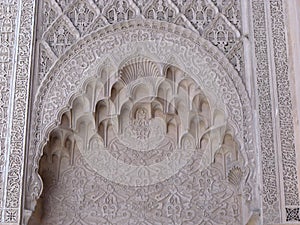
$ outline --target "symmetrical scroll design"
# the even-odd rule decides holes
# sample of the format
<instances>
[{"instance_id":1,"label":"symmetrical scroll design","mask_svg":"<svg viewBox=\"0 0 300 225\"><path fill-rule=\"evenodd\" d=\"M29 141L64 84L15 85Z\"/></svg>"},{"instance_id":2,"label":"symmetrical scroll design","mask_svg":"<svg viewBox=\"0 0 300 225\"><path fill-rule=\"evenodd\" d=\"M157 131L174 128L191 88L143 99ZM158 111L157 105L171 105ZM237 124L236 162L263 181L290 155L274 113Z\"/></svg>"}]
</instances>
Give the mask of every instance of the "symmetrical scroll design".
<instances>
[{"instance_id":1,"label":"symmetrical scroll design","mask_svg":"<svg viewBox=\"0 0 300 225\"><path fill-rule=\"evenodd\" d=\"M205 37L209 40L221 50L224 52L229 52L234 44L236 43L239 37L239 33L234 27L229 25L225 22L225 18L223 16L219 16L216 20L215 23L211 24L209 28L205 31Z\"/></svg>"},{"instance_id":2,"label":"symmetrical scroll design","mask_svg":"<svg viewBox=\"0 0 300 225\"><path fill-rule=\"evenodd\" d=\"M143 14L145 18L149 19L160 20L171 22L174 20L174 19L178 14L179 13L177 7L176 9L172 3L171 5L171 2L164 0L152 0L150 1L146 1L144 5L140 6L142 14Z\"/></svg>"},{"instance_id":3,"label":"symmetrical scroll design","mask_svg":"<svg viewBox=\"0 0 300 225\"><path fill-rule=\"evenodd\" d=\"M42 0L40 7L42 21L41 26L44 28L39 31L40 42L47 42L51 48L46 51L52 50L58 58L74 44L73 38L78 36L77 31L82 37L98 29L106 26L124 21L135 19L161 20L176 24L192 30L209 40L227 54L231 49L232 45L238 43L241 29L240 12L240 0L218 1L207 0L203 1L195 0L182 1L174 0L153 0L149 1L137 0L115 0L111 1L103 0ZM242 59L237 55L234 60L241 60L236 64L243 64ZM53 39L58 39L61 37L67 40L55 41ZM223 17L221 25L218 18ZM49 39L49 35L54 37ZM59 19L63 16L64 20ZM241 76L244 76L240 70ZM218 30L213 29L215 26Z\"/></svg>"},{"instance_id":4,"label":"symmetrical scroll design","mask_svg":"<svg viewBox=\"0 0 300 225\"><path fill-rule=\"evenodd\" d=\"M194 0L192 1L188 1L184 3L182 2L184 1L174 1L174 2L180 10L180 12L184 14L186 18L190 21L200 34L202 35L204 31L210 23L214 20L218 13L218 10L211 1L207 0L201 1Z\"/></svg>"},{"instance_id":5,"label":"symmetrical scroll design","mask_svg":"<svg viewBox=\"0 0 300 225\"><path fill-rule=\"evenodd\" d=\"M97 224L101 223L122 224L142 223L151 224L194 224L198 222L205 224L242 224L242 203L245 196L243 187L248 173L244 166L244 160L230 127L226 122L226 115L223 110L213 107L196 82L182 71L174 66L165 66L164 73L159 72L160 65L156 62L137 58L120 65L117 79L105 68L98 70L100 74L86 85L85 93L74 99L71 110L62 115L61 124L51 132L49 140L45 147L39 170L44 182L45 188L43 194L43 214L36 212L32 218L30 224L77 223Z\"/></svg>"},{"instance_id":6,"label":"symmetrical scroll design","mask_svg":"<svg viewBox=\"0 0 300 225\"><path fill-rule=\"evenodd\" d=\"M48 44L57 57L64 53L66 49L67 49L77 40L79 36L77 31L73 28L69 26L70 21L68 21L65 17L61 17L54 26L51 27L45 34L45 40Z\"/></svg>"},{"instance_id":7,"label":"symmetrical scroll design","mask_svg":"<svg viewBox=\"0 0 300 225\"><path fill-rule=\"evenodd\" d=\"M6 170L4 181L7 185L6 202L1 201L1 223L20 223L18 208L21 204L21 182L25 140L24 138L26 119L23 113L27 110L28 79L32 38L32 23L34 16L34 1L30 0L8 0L1 2L0 25L0 40L1 114L0 128L1 138L1 172ZM262 155L264 164L263 173L266 177L263 187L263 203L269 206L263 211L268 223L280 222L278 211L279 206L277 185L276 166L273 138L273 129L270 124L272 106L268 105L270 97L269 89L263 90L271 85L268 82L268 55L265 18L265 1L253 1L253 19L255 27L255 49L257 58L259 62L257 69L257 82L263 92L259 93L260 104L259 115L264 119L260 126L262 136L261 146L266 152ZM285 88L289 86L285 85L286 77L286 62L285 44L280 45L286 41L283 37L284 20L282 7L283 1L273 1L270 10L274 20L272 20L272 31L275 37L274 52L276 57L281 56L276 62L275 70L280 82L279 92L289 99ZM60 0L55 1L51 0L45 4L49 3L45 11L39 11L46 14L45 27L40 31L47 32L53 26L60 21L61 14L65 14L75 1ZM232 5L227 1L211 0L216 6L218 13L222 13L227 19L232 24L240 31L240 25L239 0ZM110 185L103 195L105 201L95 203L103 206L103 216L111 218L118 214L114 203L119 201ZM182 201L185 197L173 189L166 201L170 207L166 214L168 218L176 219L179 212L183 212ZM228 177L222 180L228 188L229 184L240 184L241 170L236 166L230 169ZM290 176L287 171L294 171L295 165L294 161L289 164L291 158L286 158L284 169L286 179L294 188L295 173ZM292 134L289 126L288 132L280 134L289 142L283 149L283 156L293 155ZM107 19L102 15L96 15L99 20L95 19L93 24L87 29L87 33L92 32L108 24ZM286 209L286 221L292 221L299 220L299 207L292 206ZM290 103L288 99L281 109L280 121L284 122L280 126L285 127L285 116L281 113L287 109L287 122L290 126L290 118L289 111ZM294 198L295 194L294 189L286 197L287 202L293 204L298 202L298 198ZM74 186L74 190L79 190L85 183L84 178L82 183L76 184L77 180L68 183L67 187ZM86 168L89 166L79 160L72 161L70 165L79 165ZM86 175L84 171L71 168L70 171L76 171L75 176L80 177ZM11 125L7 126L8 118L8 104L12 105L11 112ZM137 211L142 211L137 207L145 208L142 200L137 204L133 205ZM186 16L181 13L182 23L176 23L188 28L190 26L184 26ZM45 44L46 57L51 56L51 47L47 48ZM67 23L70 29L79 32L72 23ZM41 43L45 42L44 33L36 36L42 38ZM9 86L15 86L14 95L10 91ZM45 75L41 75L46 82L50 82ZM38 60L43 64L50 65L44 60ZM15 84L9 83L14 75ZM215 188L209 188L209 192L214 193ZM76 206L75 201L65 201ZM235 210L235 204L231 200L230 204ZM134 7L133 1L128 1L130 6ZM81 200L80 195L72 200ZM19 27L15 26L17 21L21 23ZM77 209L73 211L78 213L82 209ZM98 197L104 192L97 192ZM79 218L75 223L82 223ZM8 97L12 95L13 103ZM92 4L92 0L84 2ZM279 75L283 70L283 78ZM286 150L286 146L290 146L290 150ZM17 46L14 52L12 46ZM68 143L74 143L72 138ZM95 0L95 4L102 0ZM19 6L19 13L15 12ZM16 41L20 45L13 45ZM7 146L11 149L7 153ZM41 69L42 72L50 69ZM37 130L42 127L33 127ZM12 64L14 58L17 62ZM8 160L4 155L10 156ZM188 211L189 216L194 215ZM64 54L68 47L61 53ZM70 59L60 56L65 60ZM144 199L145 194L139 199ZM59 200L56 195L54 200ZM216 220L219 224L223 221ZM137 13L137 15L143 17L143 15ZM227 197L228 191L224 191ZM209 215L205 210L205 216ZM103 22L100 26L98 21ZM37 183L34 187L39 188ZM67 144L65 148L70 149ZM8 136L12 137L7 141ZM67 17L67 21L72 21ZM55 109L55 105L50 105ZM215 177L219 174L215 172ZM3 142L8 144L6 147Z\"/></svg>"},{"instance_id":8,"label":"symmetrical scroll design","mask_svg":"<svg viewBox=\"0 0 300 225\"><path fill-rule=\"evenodd\" d=\"M128 23L123 23L122 27L116 26L114 31L109 28L96 32L81 43L88 43L88 45L79 45L75 48L71 49L62 61L51 69L51 77L47 77L48 82L41 87L34 109L35 115L33 121L36 121L33 129L31 150L28 156L33 163L32 167L28 167L30 176L26 200L28 208L34 209L35 198L39 196L39 180L35 175L34 170L38 168L37 163L40 157L40 151L34 147L43 145L41 136L47 135L49 127L54 127L54 121L58 113L69 110L63 107L70 105L69 100L73 94L85 92L81 88L85 81L91 79L95 71L104 88L95 92L108 98L111 94L110 88L119 76L122 82L115 87L115 94L126 82L132 91L130 95L135 96L135 83L140 80L134 73L138 73L143 79L147 79L147 95L137 94L140 98L148 96L155 96L155 81L163 78L160 71L164 71L164 64L173 64L185 71L182 76L190 75L204 93L212 99L214 107L224 109L227 113L227 120L231 125L233 130L241 131L233 133L240 146L240 151L246 161L250 155L252 160L247 162L247 171L252 171L251 176L247 176L245 185L242 189L245 197L243 200L255 205L253 198L256 188L255 183L256 177L254 169L255 161L254 150L251 146L252 140L249 122L251 121L250 108L245 90L241 81L236 72L226 61L222 61L222 65L215 59L224 59L217 49L208 42L201 39L194 33L178 26L168 28L171 24L163 22L151 22L141 21L137 25L135 20ZM142 60L142 66L135 60L127 60L134 55L139 56L146 55L151 56L155 62L160 62L158 67L153 66L149 60ZM112 174L108 172L114 164L106 164L107 168L99 167L95 169L105 175ZM184 165L174 161L172 171L177 171ZM207 162L212 162L211 154L205 154L200 158ZM77 143L80 151L86 140L82 136ZM97 133L94 138L96 145L101 146L101 137ZM187 146L191 146L190 134L186 136L187 140L182 142ZM136 163L129 167L123 163L129 169L144 165L144 163ZM87 111L96 103L91 104L86 103L84 107ZM104 69L99 70L99 65L109 65ZM112 119L109 127L117 127ZM184 154L180 146L174 149ZM163 167L168 159L159 162ZM181 33L189 37L182 39ZM108 155L112 161L117 158ZM184 159L188 161L188 156L192 154L187 154ZM186 148L192 153L194 148ZM91 166L95 165L93 161L89 161ZM172 175L164 173L165 178ZM197 49L193 40L197 40ZM188 108L179 103L183 109ZM139 159L145 158L141 153ZM98 39L107 34L106 38ZM182 47L178 49L178 42ZM118 103L114 110L118 110ZM92 119L94 115L86 117ZM245 144L242 140L249 140ZM118 72L117 66L122 69ZM114 101L119 99L113 96ZM108 58L102 57L109 54ZM123 180L123 184L129 181ZM107 78L114 78L113 81ZM176 62L186 62L181 64ZM145 164L153 163L149 161ZM145 170L141 172L147 174ZM163 177L158 177L159 181Z\"/></svg>"},{"instance_id":9,"label":"symmetrical scroll design","mask_svg":"<svg viewBox=\"0 0 300 225\"><path fill-rule=\"evenodd\" d=\"M133 4L130 4L130 1L123 1L116 0L112 1L108 4L104 5L102 13L110 24L116 23L121 21L133 19L139 14L139 12L136 6L135 8Z\"/></svg>"},{"instance_id":10,"label":"symmetrical scroll design","mask_svg":"<svg viewBox=\"0 0 300 225\"><path fill-rule=\"evenodd\" d=\"M97 13L97 9L96 7L92 7L91 5L84 1L79 0L69 8L66 12L66 14L68 17L72 22L75 27L80 33L82 36L83 34L93 22L96 17Z\"/></svg>"}]
</instances>

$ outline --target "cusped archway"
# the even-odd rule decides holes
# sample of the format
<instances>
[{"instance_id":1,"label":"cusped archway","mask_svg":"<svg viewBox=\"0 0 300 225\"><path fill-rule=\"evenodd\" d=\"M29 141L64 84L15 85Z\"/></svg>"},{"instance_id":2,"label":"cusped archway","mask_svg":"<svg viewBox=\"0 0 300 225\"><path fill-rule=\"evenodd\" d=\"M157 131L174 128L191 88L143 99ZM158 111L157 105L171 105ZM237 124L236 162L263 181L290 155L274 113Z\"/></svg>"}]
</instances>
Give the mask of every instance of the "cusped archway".
<instances>
[{"instance_id":1,"label":"cusped archway","mask_svg":"<svg viewBox=\"0 0 300 225\"><path fill-rule=\"evenodd\" d=\"M90 222L101 223L106 220L114 224L124 224L134 218L141 218L127 208L130 203L133 210L135 204L147 204L148 212L144 211L143 218L147 218L146 224L156 220L150 217L160 214L160 223L164 224L176 221L181 225L185 221L200 221L215 224L239 224L246 221L250 212L251 204L256 204L251 195L255 194L255 162L252 157L254 152L251 126L250 103L240 77L222 54L209 43L193 33L181 27L163 22L136 20L118 24L98 31L81 40L59 60L43 81L35 102L34 117L35 124L32 131L29 153L29 160L32 165L28 172L27 208L33 208L42 191L42 184L38 174L40 159L44 148L44 157L51 163L73 156L71 167L62 173L60 186L54 187L52 192L58 195L57 190L67 190L68 184L74 184L74 192L83 191L70 197L70 204L77 201L91 200L82 204L100 208L91 212L86 208ZM95 177L92 187L87 177ZM87 215L76 215L79 222ZM66 154L58 153L57 148L64 149ZM63 197L55 203L54 199L51 204L61 204ZM155 159L148 160L152 150ZM43 167L39 173L45 178ZM137 160L129 155L139 155ZM78 212L83 209L73 209ZM99 192L92 192L96 188Z\"/></svg>"}]
</instances>

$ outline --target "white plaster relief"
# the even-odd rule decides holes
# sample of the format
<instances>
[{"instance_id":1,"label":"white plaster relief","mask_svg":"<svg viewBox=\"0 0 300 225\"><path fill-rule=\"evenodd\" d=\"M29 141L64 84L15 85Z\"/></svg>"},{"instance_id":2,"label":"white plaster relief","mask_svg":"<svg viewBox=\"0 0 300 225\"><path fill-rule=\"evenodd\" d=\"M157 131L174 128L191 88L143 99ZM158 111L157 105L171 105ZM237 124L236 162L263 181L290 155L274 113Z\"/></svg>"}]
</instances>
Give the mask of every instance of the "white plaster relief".
<instances>
[{"instance_id":1,"label":"white plaster relief","mask_svg":"<svg viewBox=\"0 0 300 225\"><path fill-rule=\"evenodd\" d=\"M71 60L67 70L74 77L70 78L61 75L53 77L54 78L52 83L58 82L57 84L48 86L51 87L44 89L49 96L45 98L50 100L57 95L50 92L51 89L56 89L58 84L63 86L59 90L60 95L59 99L66 100L70 97L65 98L61 98L62 90L66 91L71 90L68 88L74 88L81 86L83 77L84 76L88 77L95 73L98 69L99 65L106 64L111 64L106 59L113 58L114 62L111 65L119 65L127 58L137 54L140 55L148 55L158 62L167 62L171 63L182 62L186 62L179 67L183 67L187 74L198 74L196 75L192 75L198 84L211 99L215 99L212 104L224 107L222 102L228 102L226 107L232 107L234 111L228 110L229 114L233 113L235 115L229 115L229 121L232 121L231 125L232 125L238 129L246 129L241 121L245 117L245 125L250 117L246 116L244 112L239 112L234 109L240 108L238 99L235 104L231 99L228 90L235 90L235 87L238 87L238 92L242 93L243 98L246 102L248 98L245 91L242 87L242 85L235 84L230 88L219 89L219 87L225 84L224 82L231 82L231 76L239 77L233 69L229 79L225 77L221 78L218 78L219 74L223 74L214 69L210 72L207 68L213 68L206 63L210 63L209 56L212 53L206 53L207 50L213 50L213 54L218 54L216 49L205 47L209 43L204 41L200 42L196 45L191 42L184 46L185 51L189 49L194 51L178 53L178 44L172 44L172 42L177 43L189 43L180 38L181 42L174 42L176 39L174 35L170 35L158 32L160 30L156 30L155 33L151 31L141 30L138 28L142 25L149 28L154 29L161 27L165 30L164 26L169 26L163 23L158 23L151 25L151 23L145 23L141 21L141 24L131 29L134 23L123 25L123 29L128 29L125 35L121 35L119 36L114 33L110 34L115 38L112 39L107 36L101 41L92 35L90 38L95 41L97 48L91 46L93 42L86 41L91 44L85 48L89 51L93 49L94 52L87 52L83 54L84 46L79 43L78 48L81 50L77 53L76 48L72 54L70 51L70 56L75 53L76 54L80 54L74 58L78 62ZM62 103L55 102L55 105L48 103L43 106L44 116L42 120L38 119L35 121L40 121L44 123L44 128L48 127L46 132L51 131L46 123L50 118L55 118L54 114L50 116L53 107L49 112L48 108L57 105L68 105L68 102ZM251 156L253 151L250 146L243 146L243 138L240 134L244 133L244 131L241 132L235 132L241 146L242 155L246 158L249 153ZM249 187L245 188L249 191L249 200L253 198L251 196L255 191L255 187ZM103 57L99 57L100 51L103 56L107 50L110 54ZM63 66L58 65L54 68L60 68L60 71L65 71ZM241 82L240 78L234 78L234 82ZM196 57L195 52L195 48L201 56ZM122 45L116 45L116 48L113 47L114 43L122 43ZM72 80L76 86L74 86L67 80ZM193 32L189 34L192 41L193 39ZM72 69L73 65L80 66L76 69ZM194 65L193 58L198 60L196 61L197 65ZM187 34L186 30L182 30L183 33ZM103 35L103 33L93 34L96 35ZM88 54L88 58L82 56ZM73 96L68 94L65 92L66 96ZM253 166L250 166L252 162L249 162L249 168ZM74 78L82 80L75 81ZM40 156L40 152L36 157L38 158ZM223 69L223 67L218 67L218 69ZM73 91L73 93L78 93L78 91ZM104 91L105 96L108 91ZM245 154L244 149L248 149ZM251 180L256 178L254 175ZM219 65L214 63L212 61L213 65ZM246 138L250 140L251 136ZM112 84L113 80L108 83ZM118 26L114 28L118 30ZM116 42L111 40L119 40ZM217 56L215 58L223 58ZM39 93L43 93L41 89ZM152 41L147 41L148 38ZM37 184L32 183L32 185L36 185ZM200 48L201 45L205 46ZM191 58L187 58L188 55ZM203 61L202 59L208 59ZM203 66L202 70L200 66ZM57 69L53 69L54 72ZM216 90L213 92L210 90ZM217 97L218 94L221 97ZM28 201L32 201L29 198ZM175 26L173 29L178 27ZM33 189L29 190L32 192ZM87 59L92 61L87 61ZM235 91L231 93L234 94Z\"/></svg>"}]
</instances>

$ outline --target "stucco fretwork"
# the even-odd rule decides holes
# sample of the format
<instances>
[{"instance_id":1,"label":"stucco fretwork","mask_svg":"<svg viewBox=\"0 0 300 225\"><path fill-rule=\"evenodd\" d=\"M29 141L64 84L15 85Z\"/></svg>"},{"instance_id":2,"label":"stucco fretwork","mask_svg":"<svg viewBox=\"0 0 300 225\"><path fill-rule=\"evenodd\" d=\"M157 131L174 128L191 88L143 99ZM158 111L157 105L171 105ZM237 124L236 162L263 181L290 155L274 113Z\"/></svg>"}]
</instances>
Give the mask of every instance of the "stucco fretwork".
<instances>
[{"instance_id":1,"label":"stucco fretwork","mask_svg":"<svg viewBox=\"0 0 300 225\"><path fill-rule=\"evenodd\" d=\"M40 200L40 220L36 214L29 224L81 223L96 224L133 224L137 223L154 224L193 224L198 223L229 224L242 224L244 212L252 199L245 190L249 172L240 150L240 145L234 139L234 132L227 123L226 114L222 109L212 105L194 80L178 68L166 64L162 64L138 57L126 61L117 72L117 76L104 65L99 68L97 76L86 84L84 93L73 100L71 109L62 115L61 124L51 132L40 163L39 171L44 181L45 188Z\"/></svg>"},{"instance_id":2,"label":"stucco fretwork","mask_svg":"<svg viewBox=\"0 0 300 225\"><path fill-rule=\"evenodd\" d=\"M237 71L241 72L240 74L244 79L243 56L243 41L240 33L242 28L241 24L241 8L239 0L226 1L204 0L173 1L169 0L158 1L158 0L145 1L135 0L117 1L119 0L102 1L76 0L68 1L42 0L39 5L39 22L41 29L38 30L39 53L40 57L39 74L41 80L44 77L56 60L59 57L76 42L79 37L83 37L98 29L124 21L135 19L146 19L151 20L164 21L182 26L191 30L208 40L220 49L227 57L235 67Z\"/></svg>"},{"instance_id":3,"label":"stucco fretwork","mask_svg":"<svg viewBox=\"0 0 300 225\"><path fill-rule=\"evenodd\" d=\"M231 138L239 147L239 156L232 157L239 161L240 166L234 167L233 174L230 179L223 176L223 186L227 182L236 182L237 177L243 176L242 200L244 207L237 206L243 213L244 217L226 223L228 224L247 219L247 215L251 215L251 209L256 207L256 190L255 152L252 145L253 141L251 123L251 109L248 97L241 79L234 68L220 51L209 42L201 38L193 32L179 26L168 23L142 20L135 20L114 25L91 34L79 42L62 57L44 79L36 99L33 119L36 123L32 136L29 158L32 163L28 178L29 186L27 198L28 207L34 208L36 199L41 195L41 183L37 174L41 150L46 142L42 137L49 136L51 144L51 134L61 121L65 112L71 110L70 124L75 125L77 111L73 108L75 103L84 104L84 109L94 113L96 122L89 129L88 140L81 135L76 135L76 145L83 158L88 161L88 166L110 181L116 181L122 185L143 184L153 185L168 179L181 170L200 146L200 155L205 154L201 152L200 142L194 140L196 131L190 117L186 117L189 111L193 109L193 94L197 87L208 100L210 110L208 119L211 128L210 135L215 134L214 127L219 127L214 123L215 109L223 110L224 116L220 116L222 122L229 125ZM168 160L154 159L155 164L149 172L151 179L139 180L130 180L131 176L125 177L124 171L134 168L135 174L142 167L153 162L143 160L144 155L143 145L148 145L153 149L157 143L158 150L172 145L170 154L179 156L171 168L172 173L158 173L158 169L168 165ZM168 70L164 65L168 65L172 68L180 68L175 80L171 80L171 90L166 87L159 89L159 84ZM91 102L79 98L80 93L85 93L89 83L95 79L101 81L102 85L98 84L97 91L91 91L97 93ZM152 134L166 134L169 127L160 121L167 116L170 120L180 121L180 128L170 137L166 139L161 136ZM106 161L109 156L112 163L122 161L119 172L111 172L112 168L100 163L94 163ZM109 122L98 124L101 120L97 115L98 108L110 111ZM122 109L125 96L133 96L125 108L130 114L113 119L114 115L119 113ZM210 149L209 163L216 160L215 156L217 150L224 142L223 138L219 139L216 146ZM150 104L156 98L163 99L166 103L157 103L158 108L163 106L160 113L155 114L154 106ZM184 83L185 88L176 89L178 81L187 76L192 80ZM113 96L113 100L104 100L95 107L95 101L100 96L107 98ZM135 98L146 98L145 102L139 107L134 105ZM138 160L129 157L129 152L141 152ZM87 152L93 152L93 146L104 154L90 155L86 156ZM140 78L146 82L139 89L137 84ZM85 120L89 121L93 116L86 111ZM120 155L120 149L129 149L127 154ZM169 90L170 97L158 90ZM87 145L92 137L94 145ZM177 95L181 98L190 100L178 101ZM140 57L148 59L139 63ZM132 165L128 166L128 161L135 161ZM129 92L118 93L129 88ZM207 130L209 125L205 125L202 129ZM182 137L187 137L188 141L183 141ZM172 118L175 110L177 117ZM188 143L187 147L183 147L184 143ZM113 86L119 80L123 81ZM126 89L120 88L126 84ZM201 102L200 96L196 102ZM170 102L172 106L165 107ZM139 146L140 139L144 140ZM134 125L140 123L144 125ZM117 134L117 139L113 138Z\"/></svg>"},{"instance_id":4,"label":"stucco fretwork","mask_svg":"<svg viewBox=\"0 0 300 225\"><path fill-rule=\"evenodd\" d=\"M300 39L295 27L298 10L296 0L68 0L0 0L0 224L29 224L259 224L298 224L300 220L298 151L298 110L293 104L299 96L291 96L290 87L297 83L297 56L294 41ZM287 11L290 25L287 27Z\"/></svg>"}]
</instances>

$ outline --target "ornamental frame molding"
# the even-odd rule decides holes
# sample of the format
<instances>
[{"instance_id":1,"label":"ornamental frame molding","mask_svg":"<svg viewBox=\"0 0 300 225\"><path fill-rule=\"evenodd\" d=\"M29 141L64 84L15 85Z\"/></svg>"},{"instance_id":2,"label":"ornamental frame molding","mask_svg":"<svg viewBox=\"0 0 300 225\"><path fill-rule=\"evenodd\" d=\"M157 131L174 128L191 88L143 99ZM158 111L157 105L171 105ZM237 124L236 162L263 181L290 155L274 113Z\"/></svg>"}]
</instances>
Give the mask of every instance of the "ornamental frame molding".
<instances>
[{"instance_id":1,"label":"ornamental frame molding","mask_svg":"<svg viewBox=\"0 0 300 225\"><path fill-rule=\"evenodd\" d=\"M286 159L287 155L295 155L293 127L291 111L290 89L288 79L286 39L284 9L284 2L280 0L261 1L257 0L251 3L252 24L253 28L252 38L253 57L256 81L256 88L263 87L269 87L266 93L258 92L257 100L259 127L259 148L260 158L271 156L270 160L266 161L262 160L261 168L262 172L269 179L262 179L262 210L263 224L279 223L299 220L299 205L298 190L294 188L297 184L296 165L295 157ZM7 62L0 62L5 75L9 81L7 86L11 88L5 92L11 99L7 102L8 114L3 121L7 120L2 126L8 126L3 131L5 146L1 145L2 168L0 204L1 212L0 224L20 224L32 209L22 203L22 195L27 191L22 189L26 187L27 179L24 175L24 169L30 166L25 159L28 149L26 145L31 125L27 121L26 112L30 111L29 97L31 76L33 76L32 67L32 59L34 40L35 0L10 1L4 0L0 5L13 8L9 15L10 19L14 22L11 30L1 31L1 36L5 36L9 33L13 38L8 41L11 53ZM274 118L275 105L271 94L276 92L275 101L279 101L279 116ZM272 135L278 127L274 127L272 120L276 120L281 132L279 137ZM32 193L39 193L41 186L37 181L37 186L31 185ZM296 217L290 217L290 210L296 211ZM271 87L274 80L277 85L274 91ZM286 139L284 143L276 144L280 139ZM279 165L282 165L283 174L279 173ZM279 100L283 94L288 101ZM293 177L287 175L287 171L292 171ZM271 103L267 108L263 108L265 103ZM270 57L270 52L274 53L275 58ZM290 184L293 191L287 191ZM271 137L266 133L270 130ZM267 182L272 180L272 186ZM271 76L275 70L275 77ZM273 169L268 169L270 164ZM263 62L262 65L255 62ZM281 197L280 193L285 193ZM241 100L244 102L247 98Z\"/></svg>"},{"instance_id":2,"label":"ornamental frame molding","mask_svg":"<svg viewBox=\"0 0 300 225\"><path fill-rule=\"evenodd\" d=\"M255 166L255 162L252 157L256 154L252 145L251 129L251 108L248 96L241 79L235 70L216 48L206 41L198 37L192 32L176 25L155 21L135 20L111 26L106 29L102 29L81 40L71 49L64 55L65 59L60 60L47 75L43 81L35 101L33 112L35 112L32 121L36 121L32 130L31 150L28 155L30 164L28 174L27 207L33 210L37 199L41 193L42 188L42 184L37 173L38 167L38 163L42 153L41 151L48 138L40 138L49 136L50 131L58 125L62 114L70 107L72 101L78 93L82 93L85 86L84 83L98 70L97 65L102 64L107 58L111 58L118 52L125 51L124 55L119 56L120 59L114 58L117 65L134 53L143 46L147 46L149 50L155 50L150 54L155 57L162 56L161 58L155 58L156 61L168 63L169 59L175 57L176 53L175 49L182 45L179 42L186 43L181 46L186 50L179 53L179 59L174 61L181 62L186 61L187 65L178 64L177 67L182 68L195 79L200 79L204 85L203 90L213 90L217 93L213 98L216 105L220 104L216 99L223 99L227 104L227 112L231 121L236 127L236 134L241 144L245 139L250 141L241 147L245 157L252 160L246 163L249 168L253 173L249 179L251 184L255 184L256 175L254 170ZM218 68L211 71L201 71L203 68L197 71L197 65L192 65L193 61L189 55L201 57L205 58L210 68ZM117 40L116 43L110 42L110 48L106 50L102 43L102 39L107 46L106 40L113 40ZM165 44L171 46L158 52L158 49ZM254 194L256 187L251 187ZM219 85L223 86L218 92ZM167 49L167 54L162 53ZM147 54L144 50L141 54ZM68 85L72 88L67 90ZM82 57L88 55L92 57ZM208 97L212 93L207 93ZM59 92L63 89L64 93ZM127 38L123 40L124 35ZM156 41L162 43L153 43ZM92 49L95 51L89 53ZM70 78L67 73L71 74ZM68 81L72 80L73 84ZM146 42L149 38L150 42ZM195 53L192 53L192 48Z\"/></svg>"}]
</instances>

